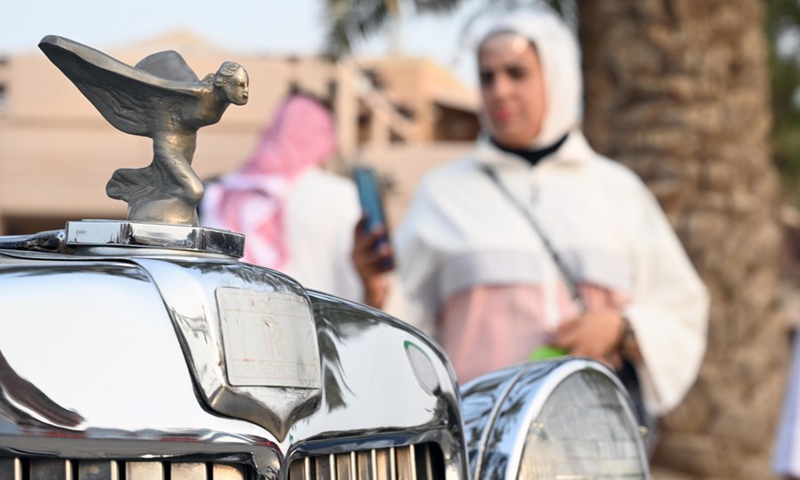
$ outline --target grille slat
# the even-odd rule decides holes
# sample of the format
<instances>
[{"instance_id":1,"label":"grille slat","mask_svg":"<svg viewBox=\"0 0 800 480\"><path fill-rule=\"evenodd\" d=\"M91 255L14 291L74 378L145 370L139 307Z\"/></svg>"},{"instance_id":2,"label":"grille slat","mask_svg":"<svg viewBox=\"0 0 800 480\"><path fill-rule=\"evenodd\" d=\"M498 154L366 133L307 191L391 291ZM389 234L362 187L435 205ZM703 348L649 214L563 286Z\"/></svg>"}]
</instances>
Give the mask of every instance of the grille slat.
<instances>
[{"instance_id":1,"label":"grille slat","mask_svg":"<svg viewBox=\"0 0 800 480\"><path fill-rule=\"evenodd\" d=\"M394 447L389 448L389 474L390 480L397 480L397 464L396 451Z\"/></svg>"},{"instance_id":2,"label":"grille slat","mask_svg":"<svg viewBox=\"0 0 800 480\"><path fill-rule=\"evenodd\" d=\"M22 480L22 468L20 460L17 458L0 458L0 480Z\"/></svg>"},{"instance_id":3,"label":"grille slat","mask_svg":"<svg viewBox=\"0 0 800 480\"><path fill-rule=\"evenodd\" d=\"M416 480L416 468L414 456L414 449L413 445L406 449L399 449L395 452L397 479L400 480Z\"/></svg>"},{"instance_id":4,"label":"grille slat","mask_svg":"<svg viewBox=\"0 0 800 480\"><path fill-rule=\"evenodd\" d=\"M214 480L245 480L245 471L243 467L239 465L221 464L214 464L212 476Z\"/></svg>"},{"instance_id":5,"label":"grille slat","mask_svg":"<svg viewBox=\"0 0 800 480\"><path fill-rule=\"evenodd\" d=\"M369 469L371 473L371 480L378 480L378 464L377 457L378 459L377 451L373 449L370 453L371 464L369 465Z\"/></svg>"},{"instance_id":6,"label":"grille slat","mask_svg":"<svg viewBox=\"0 0 800 480\"><path fill-rule=\"evenodd\" d=\"M205 463L172 463L170 467L171 480L207 480L207 471Z\"/></svg>"},{"instance_id":7,"label":"grille slat","mask_svg":"<svg viewBox=\"0 0 800 480\"><path fill-rule=\"evenodd\" d=\"M119 480L119 467L116 461L80 461L78 464L78 480Z\"/></svg>"},{"instance_id":8,"label":"grille slat","mask_svg":"<svg viewBox=\"0 0 800 480\"><path fill-rule=\"evenodd\" d=\"M30 474L30 480L72 480L72 466L70 460L54 459L31 459L29 468Z\"/></svg>"},{"instance_id":9,"label":"grille slat","mask_svg":"<svg viewBox=\"0 0 800 480\"><path fill-rule=\"evenodd\" d=\"M356 477L360 480L374 480L374 472L372 458L372 451L362 451L358 452L354 452L356 458L355 465Z\"/></svg>"},{"instance_id":10,"label":"grille slat","mask_svg":"<svg viewBox=\"0 0 800 480\"><path fill-rule=\"evenodd\" d=\"M301 462L294 462L290 465L289 474L289 480L305 480L305 468L306 462L305 461Z\"/></svg>"},{"instance_id":11,"label":"grille slat","mask_svg":"<svg viewBox=\"0 0 800 480\"><path fill-rule=\"evenodd\" d=\"M316 480L332 480L333 470L331 466L332 460L332 455L324 455L317 458L315 464Z\"/></svg>"},{"instance_id":12,"label":"grille slat","mask_svg":"<svg viewBox=\"0 0 800 480\"><path fill-rule=\"evenodd\" d=\"M417 457L418 461L422 462L422 465L418 465L418 467L423 473L421 478L429 479L433 479L433 462L432 453L430 448L423 448L423 455L418 455Z\"/></svg>"},{"instance_id":13,"label":"grille slat","mask_svg":"<svg viewBox=\"0 0 800 480\"><path fill-rule=\"evenodd\" d=\"M289 465L289 480L444 480L443 464L440 450L432 444L421 444L404 447L393 447L333 454L323 454L295 460Z\"/></svg>"},{"instance_id":14,"label":"grille slat","mask_svg":"<svg viewBox=\"0 0 800 480\"><path fill-rule=\"evenodd\" d=\"M304 461L305 468L304 471L304 479L307 480L311 480L312 476L312 463L310 458L306 458Z\"/></svg>"},{"instance_id":15,"label":"grille slat","mask_svg":"<svg viewBox=\"0 0 800 480\"><path fill-rule=\"evenodd\" d=\"M126 462L125 466L126 480L164 480L164 465L160 462Z\"/></svg>"},{"instance_id":16,"label":"grille slat","mask_svg":"<svg viewBox=\"0 0 800 480\"><path fill-rule=\"evenodd\" d=\"M391 467L390 452L387 448L386 450L382 450L376 451L376 469L377 471L376 480L392 480L392 473L389 471Z\"/></svg>"},{"instance_id":17,"label":"grille slat","mask_svg":"<svg viewBox=\"0 0 800 480\"><path fill-rule=\"evenodd\" d=\"M351 456L349 452L344 454L338 454L335 456L336 470L337 480L357 480L350 474L352 473L351 464Z\"/></svg>"}]
</instances>

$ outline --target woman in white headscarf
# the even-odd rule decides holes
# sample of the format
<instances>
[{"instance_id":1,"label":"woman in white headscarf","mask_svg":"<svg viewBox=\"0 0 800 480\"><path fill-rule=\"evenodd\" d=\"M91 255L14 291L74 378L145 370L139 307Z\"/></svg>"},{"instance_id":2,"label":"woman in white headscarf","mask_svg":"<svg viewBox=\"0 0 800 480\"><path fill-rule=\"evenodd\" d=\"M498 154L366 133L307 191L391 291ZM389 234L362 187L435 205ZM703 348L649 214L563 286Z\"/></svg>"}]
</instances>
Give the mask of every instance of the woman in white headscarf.
<instances>
[{"instance_id":1,"label":"woman in white headscarf","mask_svg":"<svg viewBox=\"0 0 800 480\"><path fill-rule=\"evenodd\" d=\"M555 345L570 354L595 358L617 368L624 358L636 367L647 411L654 416L676 407L695 380L706 345L708 294L654 198L637 176L625 167L592 151L580 129L582 91L579 50L572 32L553 14L542 12L501 21L484 38L477 50L485 129L473 153L433 171L422 180L403 225L396 234L396 254L404 289L414 302L416 314L407 319L435 336L450 356L460 383L487 372L524 361L541 345Z\"/></svg>"}]
</instances>

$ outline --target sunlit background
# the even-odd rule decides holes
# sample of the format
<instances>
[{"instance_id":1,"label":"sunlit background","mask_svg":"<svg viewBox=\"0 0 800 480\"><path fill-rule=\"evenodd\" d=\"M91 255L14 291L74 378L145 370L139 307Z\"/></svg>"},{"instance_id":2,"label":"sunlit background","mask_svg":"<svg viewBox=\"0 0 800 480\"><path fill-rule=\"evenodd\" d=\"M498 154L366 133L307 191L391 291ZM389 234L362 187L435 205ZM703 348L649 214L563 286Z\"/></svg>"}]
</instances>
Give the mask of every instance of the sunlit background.
<instances>
[{"instance_id":1,"label":"sunlit background","mask_svg":"<svg viewBox=\"0 0 800 480\"><path fill-rule=\"evenodd\" d=\"M13 1L4 2L0 32L0 52L11 53L35 49L38 42L45 34L58 34L106 50L131 44L179 30L195 34L231 52L270 54L311 54L324 52L326 25L324 0L243 0L229 3L201 2L184 0L168 1L151 0L110 2L99 0L82 0L74 1L45 0L34 2ZM370 55L384 54L393 50L408 55L425 55L450 68L459 61L461 30L468 19L483 6L480 2L469 0L454 12L440 15L416 15L411 12L403 20L398 33L380 32L367 41L354 38L357 52ZM462 80L472 81L473 75L462 66Z\"/></svg>"},{"instance_id":2,"label":"sunlit background","mask_svg":"<svg viewBox=\"0 0 800 480\"><path fill-rule=\"evenodd\" d=\"M770 478L769 463L788 364L788 346L800 314L800 98L800 2L794 0L546 0L562 10L580 33L587 90L585 132L597 150L632 167L656 194L713 297L707 356L697 384L682 405L663 421L664 436L655 457L656 480ZM144 166L151 160L151 141L116 132L35 47L44 34L61 34L133 64L146 55L164 49L178 49L201 78L224 60L240 61L251 74L251 102L245 107L232 107L219 124L199 131L195 168L204 179L223 173L244 162L278 101L295 84L330 99L336 108L341 153L334 168L346 173L348 165L361 161L377 168L386 187L389 219L397 224L420 176L432 167L469 151L477 130L478 101L468 26L510 4L546 3L542 0L462 0L452 12L418 15L413 4L437 4L436 0L339 0L345 6L382 3L400 8L396 20L378 25L366 41L355 27L346 31L354 55L334 64L326 57L332 20L325 7L338 0L241 0L229 3L179 0L103 1L11 1L0 6L0 234L19 234L63 226L68 219L123 217L125 205L105 197L104 185L115 168Z\"/></svg>"}]
</instances>

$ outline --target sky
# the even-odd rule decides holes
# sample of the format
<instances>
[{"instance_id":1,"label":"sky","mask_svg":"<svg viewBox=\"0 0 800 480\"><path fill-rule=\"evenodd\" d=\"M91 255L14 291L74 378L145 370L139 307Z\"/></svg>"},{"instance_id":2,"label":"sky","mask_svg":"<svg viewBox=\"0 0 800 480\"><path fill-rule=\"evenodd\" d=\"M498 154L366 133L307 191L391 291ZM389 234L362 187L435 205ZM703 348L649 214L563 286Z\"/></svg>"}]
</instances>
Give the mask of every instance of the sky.
<instances>
[{"instance_id":1,"label":"sky","mask_svg":"<svg viewBox=\"0 0 800 480\"><path fill-rule=\"evenodd\" d=\"M40 39L47 34L61 35L91 46L102 51L135 43L179 29L191 32L235 53L308 54L321 52L324 43L323 0L237 0L233 2L174 0L4 0L0 12L0 54L35 50ZM430 57L451 70L462 80L474 85L474 64L469 50L459 56L461 31L466 22L481 6L476 0L468 0L460 10L447 15L405 15L400 28L399 51L404 54ZM388 33L357 45L356 54L373 55L388 53L390 42Z\"/></svg>"}]
</instances>

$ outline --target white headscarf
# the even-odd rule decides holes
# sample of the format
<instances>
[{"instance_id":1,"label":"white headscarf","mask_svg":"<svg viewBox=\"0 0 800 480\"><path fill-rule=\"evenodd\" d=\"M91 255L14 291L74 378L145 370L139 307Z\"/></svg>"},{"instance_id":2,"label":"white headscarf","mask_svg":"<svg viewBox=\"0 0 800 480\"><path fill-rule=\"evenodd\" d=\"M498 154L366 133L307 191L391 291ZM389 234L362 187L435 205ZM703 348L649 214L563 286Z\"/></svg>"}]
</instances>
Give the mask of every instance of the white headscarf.
<instances>
[{"instance_id":1,"label":"white headscarf","mask_svg":"<svg viewBox=\"0 0 800 480\"><path fill-rule=\"evenodd\" d=\"M544 78L546 100L545 117L539 134L533 141L530 147L539 148L551 145L568 132L580 124L582 117L582 97L583 91L579 46L574 35L567 25L556 14L542 10L535 13L519 14L503 18L490 28L478 45L482 45L491 37L502 32L514 32L530 40L536 47Z\"/></svg>"}]
</instances>

